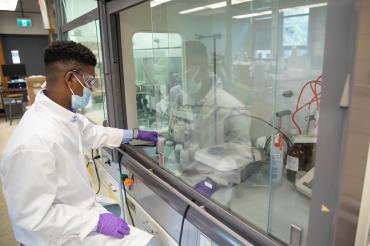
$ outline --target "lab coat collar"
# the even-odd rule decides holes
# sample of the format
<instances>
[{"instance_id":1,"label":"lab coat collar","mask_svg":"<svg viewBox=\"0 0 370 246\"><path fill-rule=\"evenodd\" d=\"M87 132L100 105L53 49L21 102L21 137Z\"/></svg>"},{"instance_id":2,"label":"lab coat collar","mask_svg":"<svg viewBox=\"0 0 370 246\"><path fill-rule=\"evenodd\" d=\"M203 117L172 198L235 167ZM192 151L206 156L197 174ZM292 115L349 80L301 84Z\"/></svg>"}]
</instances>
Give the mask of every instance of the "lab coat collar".
<instances>
[{"instance_id":1,"label":"lab coat collar","mask_svg":"<svg viewBox=\"0 0 370 246\"><path fill-rule=\"evenodd\" d=\"M53 115L64 119L68 121L76 121L77 117L76 113L66 109L53 101L45 95L44 90L40 90L42 91L39 91L37 95L36 94L35 103L36 105L40 105L48 109Z\"/></svg>"}]
</instances>

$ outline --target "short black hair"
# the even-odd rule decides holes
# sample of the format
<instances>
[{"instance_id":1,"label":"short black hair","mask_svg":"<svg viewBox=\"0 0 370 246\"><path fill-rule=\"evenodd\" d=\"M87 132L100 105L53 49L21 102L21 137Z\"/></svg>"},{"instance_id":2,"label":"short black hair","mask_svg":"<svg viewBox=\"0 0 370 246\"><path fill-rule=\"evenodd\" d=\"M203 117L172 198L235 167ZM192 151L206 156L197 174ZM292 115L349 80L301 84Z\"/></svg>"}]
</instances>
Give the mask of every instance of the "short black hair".
<instances>
[{"instance_id":1,"label":"short black hair","mask_svg":"<svg viewBox=\"0 0 370 246\"><path fill-rule=\"evenodd\" d=\"M97 61L95 56L90 49L83 45L79 43L72 41L54 41L51 45L47 47L44 53L44 62L45 66L55 63L60 62L77 62L86 65L96 66Z\"/></svg>"}]
</instances>

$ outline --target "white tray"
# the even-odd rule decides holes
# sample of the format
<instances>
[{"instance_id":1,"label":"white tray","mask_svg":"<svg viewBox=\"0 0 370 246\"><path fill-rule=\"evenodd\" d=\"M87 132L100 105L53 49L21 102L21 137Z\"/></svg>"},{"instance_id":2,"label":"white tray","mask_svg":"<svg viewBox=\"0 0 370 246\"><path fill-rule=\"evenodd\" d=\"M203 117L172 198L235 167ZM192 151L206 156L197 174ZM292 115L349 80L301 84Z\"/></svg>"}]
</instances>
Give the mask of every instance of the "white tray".
<instances>
[{"instance_id":1,"label":"white tray","mask_svg":"<svg viewBox=\"0 0 370 246\"><path fill-rule=\"evenodd\" d=\"M232 143L227 143L219 145L210 147L196 151L195 156L195 160L204 164L220 171L230 171L238 169L251 163L257 161L261 160L261 155L259 151L255 148L248 145L244 145ZM209 150L216 148L223 148L223 153L215 154L210 154Z\"/></svg>"}]
</instances>

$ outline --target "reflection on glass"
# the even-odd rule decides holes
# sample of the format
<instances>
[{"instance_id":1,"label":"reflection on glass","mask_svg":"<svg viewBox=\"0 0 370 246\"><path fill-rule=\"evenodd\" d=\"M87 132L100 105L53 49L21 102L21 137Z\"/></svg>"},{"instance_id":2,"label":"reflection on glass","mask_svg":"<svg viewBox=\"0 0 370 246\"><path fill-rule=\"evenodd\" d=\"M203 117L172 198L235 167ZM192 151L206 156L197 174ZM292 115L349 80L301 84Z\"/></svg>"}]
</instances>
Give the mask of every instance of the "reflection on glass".
<instances>
[{"instance_id":1,"label":"reflection on glass","mask_svg":"<svg viewBox=\"0 0 370 246\"><path fill-rule=\"evenodd\" d=\"M164 138L157 152L163 153L164 159L158 163L181 180L247 223L251 224L288 244L291 225L302 228L302 245L306 245L310 201L314 172L315 149L321 94L321 79L325 30L326 2L306 1L304 6L287 0L273 1L191 1L171 0L156 5L145 3L121 12L122 44L124 54L133 51L133 57L124 58L125 89L127 94L136 93L136 104L128 101L127 111L137 113L137 127L160 130ZM151 21L139 21L136 16L151 15ZM129 73L131 66L136 73L133 79Z\"/></svg>"},{"instance_id":2,"label":"reflection on glass","mask_svg":"<svg viewBox=\"0 0 370 246\"><path fill-rule=\"evenodd\" d=\"M308 15L302 15L304 16L284 17L283 22L283 45L286 46L307 46L308 32Z\"/></svg>"},{"instance_id":3,"label":"reflection on glass","mask_svg":"<svg viewBox=\"0 0 370 246\"><path fill-rule=\"evenodd\" d=\"M106 108L106 104L105 89L103 72L101 52L101 46L99 26L99 21L93 21L89 23L72 30L68 32L69 41L70 40L81 43L89 48L95 55L97 60L97 64L95 68L95 75L98 80L97 81L93 88L92 97L87 107L83 109L82 113L95 123L99 124L103 124L103 122L107 117Z\"/></svg>"},{"instance_id":4,"label":"reflection on glass","mask_svg":"<svg viewBox=\"0 0 370 246\"><path fill-rule=\"evenodd\" d=\"M181 95L178 93L180 88L181 62L181 35L174 33L146 33L135 33L133 37L133 52L135 68L136 99L137 105L139 126L144 129L157 129L168 128L169 116L168 111L170 106L177 102L180 103Z\"/></svg>"}]
</instances>

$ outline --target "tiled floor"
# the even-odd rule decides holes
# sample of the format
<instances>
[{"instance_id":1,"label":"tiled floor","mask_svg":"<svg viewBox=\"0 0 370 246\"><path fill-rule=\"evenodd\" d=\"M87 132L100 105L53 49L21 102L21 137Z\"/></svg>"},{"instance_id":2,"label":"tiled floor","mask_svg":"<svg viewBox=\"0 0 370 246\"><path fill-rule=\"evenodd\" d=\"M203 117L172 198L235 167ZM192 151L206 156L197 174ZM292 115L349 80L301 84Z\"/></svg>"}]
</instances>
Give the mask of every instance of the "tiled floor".
<instances>
[{"instance_id":1,"label":"tiled floor","mask_svg":"<svg viewBox=\"0 0 370 246\"><path fill-rule=\"evenodd\" d=\"M12 230L9 222L6 205L3 196L2 192L0 191L0 244L2 246L19 246L19 243L16 242L14 238ZM10 136L14 130L19 120L17 120L13 121L12 127L11 125L10 127L9 122L5 122L4 118L0 118L0 158L7 141ZM0 190L1 190L2 190L1 185L1 181L0 183Z\"/></svg>"}]
</instances>

